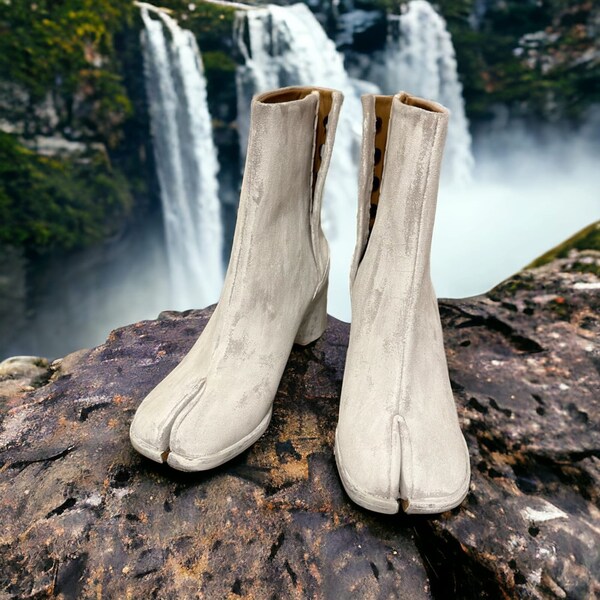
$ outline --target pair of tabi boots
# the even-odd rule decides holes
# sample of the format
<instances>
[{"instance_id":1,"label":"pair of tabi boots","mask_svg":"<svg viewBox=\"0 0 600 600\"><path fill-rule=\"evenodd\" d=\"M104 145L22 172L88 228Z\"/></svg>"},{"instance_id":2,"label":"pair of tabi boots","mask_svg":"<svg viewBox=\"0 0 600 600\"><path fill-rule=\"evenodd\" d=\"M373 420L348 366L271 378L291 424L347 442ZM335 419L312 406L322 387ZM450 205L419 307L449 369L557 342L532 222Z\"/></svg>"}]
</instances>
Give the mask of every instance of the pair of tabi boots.
<instances>
[{"instance_id":1,"label":"pair of tabi boots","mask_svg":"<svg viewBox=\"0 0 600 600\"><path fill-rule=\"evenodd\" d=\"M441 164L449 114L442 105L401 92L393 96L365 95L356 246L350 275L352 321L334 449L339 475L350 498L367 509L383 513L397 513L401 504L407 513L438 513L459 505L467 493L470 479L469 455L459 425L448 373L438 307L430 276L430 250ZM231 258L218 305L197 342L176 368L148 394L137 410L129 431L132 444L141 454L182 471L200 471L219 466L251 446L268 427L275 395L293 344L307 345L319 338L326 328L329 251L320 223L321 202L343 96L339 91L313 87L289 87L258 95L252 100L249 142Z\"/></svg>"}]
</instances>

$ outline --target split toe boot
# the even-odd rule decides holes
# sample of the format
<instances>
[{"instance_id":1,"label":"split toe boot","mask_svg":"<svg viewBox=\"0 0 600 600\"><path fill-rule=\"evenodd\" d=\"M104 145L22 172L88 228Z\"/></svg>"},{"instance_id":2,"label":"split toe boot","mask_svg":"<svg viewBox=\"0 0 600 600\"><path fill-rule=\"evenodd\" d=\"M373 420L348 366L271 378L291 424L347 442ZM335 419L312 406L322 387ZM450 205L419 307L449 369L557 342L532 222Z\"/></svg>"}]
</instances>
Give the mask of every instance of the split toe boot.
<instances>
[{"instance_id":1,"label":"split toe boot","mask_svg":"<svg viewBox=\"0 0 600 600\"><path fill-rule=\"evenodd\" d=\"M349 496L360 506L382 513L397 513L401 504L407 513L438 513L457 506L467 494L470 477L469 455L459 424L448 373L437 301L430 277L430 250L441 164L449 116L444 106L402 93L392 96L363 96L363 141L359 193L358 232L351 274L352 323L335 440L335 455L340 477Z\"/></svg>"},{"instance_id":2,"label":"split toe boot","mask_svg":"<svg viewBox=\"0 0 600 600\"><path fill-rule=\"evenodd\" d=\"M130 428L131 443L141 454L184 471L199 471L216 467L244 451L264 433L271 418L273 401L293 344L310 344L325 330L329 260L329 249L321 228L320 215L324 181L330 160L342 97L339 92L322 88L292 87L265 93L253 98L247 156L231 256L219 302L204 331L180 364L148 394L137 410Z\"/></svg>"}]
</instances>

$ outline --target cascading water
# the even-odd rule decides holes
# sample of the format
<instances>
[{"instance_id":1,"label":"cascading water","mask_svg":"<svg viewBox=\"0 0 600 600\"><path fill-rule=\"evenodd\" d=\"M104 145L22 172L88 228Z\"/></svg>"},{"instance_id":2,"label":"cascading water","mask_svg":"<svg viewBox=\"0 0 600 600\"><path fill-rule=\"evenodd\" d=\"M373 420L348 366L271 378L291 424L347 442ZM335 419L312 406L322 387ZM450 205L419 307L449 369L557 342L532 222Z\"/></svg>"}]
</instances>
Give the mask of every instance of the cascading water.
<instances>
[{"instance_id":1,"label":"cascading water","mask_svg":"<svg viewBox=\"0 0 600 600\"><path fill-rule=\"evenodd\" d=\"M462 86L458 78L456 58L451 36L447 29L445 21L426 0L410 0L401 15L389 15L389 31L382 69L376 70L375 78L385 93L394 93L400 90L438 101L451 110L451 115L445 153L444 178L453 183L464 184L471 180L474 163L471 147L471 141L462 93Z\"/></svg>"},{"instance_id":2,"label":"cascading water","mask_svg":"<svg viewBox=\"0 0 600 600\"><path fill-rule=\"evenodd\" d=\"M340 90L344 95L344 103L336 134L336 140L326 184L323 208L323 226L330 243L331 253L330 298L329 312L340 318L349 318L348 275L355 237L356 225L358 157L362 122L361 93L378 92L376 86L351 79L345 70L343 58L308 7L302 3L285 7L272 5L238 13L235 26L237 43L246 63L237 70L238 114L241 149L245 152L247 140L250 100L255 93L289 85L323 86Z\"/></svg>"},{"instance_id":3,"label":"cascading water","mask_svg":"<svg viewBox=\"0 0 600 600\"><path fill-rule=\"evenodd\" d=\"M166 234L167 252L171 278L173 309L201 307L216 301L219 295L223 278L222 255L223 240L217 179L218 165L216 148L213 142L211 120L207 105L206 84L201 57L194 35L189 31L180 28L177 23L164 12L150 5L139 3L144 24L143 39L145 76L155 157L158 173ZM159 18L151 18L151 12Z\"/></svg>"}]
</instances>

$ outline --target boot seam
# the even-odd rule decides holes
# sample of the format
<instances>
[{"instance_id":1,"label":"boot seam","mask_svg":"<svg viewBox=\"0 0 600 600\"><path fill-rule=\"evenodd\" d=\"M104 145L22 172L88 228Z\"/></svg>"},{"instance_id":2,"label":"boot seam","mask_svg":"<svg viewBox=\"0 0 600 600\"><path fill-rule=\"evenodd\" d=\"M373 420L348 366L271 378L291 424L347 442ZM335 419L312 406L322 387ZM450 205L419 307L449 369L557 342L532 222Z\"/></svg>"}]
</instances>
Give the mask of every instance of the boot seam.
<instances>
[{"instance_id":1,"label":"boot seam","mask_svg":"<svg viewBox=\"0 0 600 600\"><path fill-rule=\"evenodd\" d=\"M322 278L319 283L321 286L323 276L327 276L329 271L330 253L329 245L322 230L321 221L321 215L325 181L326 175L329 171L341 105L343 98L340 92L332 89L315 86L312 91L317 92L318 99L316 108L314 125L315 135L313 142L313 154L318 151L316 136L317 126L322 99L321 90L330 91L332 95L332 103L328 119L328 126L319 169L316 173L312 172L310 183L311 197L309 216L311 246L318 275ZM325 258L321 257L321 246L325 246Z\"/></svg>"},{"instance_id":2,"label":"boot seam","mask_svg":"<svg viewBox=\"0 0 600 600\"><path fill-rule=\"evenodd\" d=\"M314 88L311 94L316 92L317 98L317 102L315 108L315 114L313 120L313 137L311 157L313 161L309 176L308 188L310 196L309 207L309 221L311 245L311 250L318 275L320 270L320 258L317 249L316 241L318 234L314 232L313 217L313 211L315 206L315 202L317 182L322 165L319 166L319 170L315 172L314 165L315 155L317 151L317 131L320 107L321 107L321 93Z\"/></svg>"},{"instance_id":3,"label":"boot seam","mask_svg":"<svg viewBox=\"0 0 600 600\"><path fill-rule=\"evenodd\" d=\"M320 276L320 278L315 289L315 291L311 299L311 302L316 298L323 289L326 284L327 286L329 276L330 264L330 257L328 252L326 263L323 272Z\"/></svg>"},{"instance_id":4,"label":"boot seam","mask_svg":"<svg viewBox=\"0 0 600 600\"><path fill-rule=\"evenodd\" d=\"M392 495L393 491L392 487L395 485L398 497L400 493L400 480L403 460L402 449L402 438L400 429L402 417L399 415L394 415L392 422L391 435L391 447L389 471L389 494Z\"/></svg>"},{"instance_id":5,"label":"boot seam","mask_svg":"<svg viewBox=\"0 0 600 600\"><path fill-rule=\"evenodd\" d=\"M399 474L398 483L399 495L402 495L402 484L403 474L410 474L410 481L409 485L410 493L407 489L407 496L414 494L414 488L413 447L409 428L405 418L401 415L397 414L398 423L400 428L400 450L402 454L402 460ZM404 444L404 446L408 445L408 453L403 449L403 443L404 439L407 443ZM405 464L408 466L405 468Z\"/></svg>"},{"instance_id":6,"label":"boot seam","mask_svg":"<svg viewBox=\"0 0 600 600\"><path fill-rule=\"evenodd\" d=\"M402 355L400 363L399 376L396 382L395 388L400 392L401 384L405 377L406 367L406 349L414 331L414 324L411 324L410 316L417 304L417 294L414 294L412 300L407 308L406 314L409 315L408 322L403 338L402 351ZM425 210L425 200L421 206L417 234L417 243L413 260L411 266L411 276L408 288L409 291L414 289L416 274L417 263L422 244L423 217ZM399 399L397 409L399 415L401 412L401 407L406 405L407 401L406 394L398 393ZM431 173L431 159L427 167L427 173L425 178L424 189L428 189ZM433 136L434 140L437 138L439 122L436 119L435 128Z\"/></svg>"},{"instance_id":7,"label":"boot seam","mask_svg":"<svg viewBox=\"0 0 600 600\"><path fill-rule=\"evenodd\" d=\"M401 392L402 381L405 380L407 347L411 341L414 330L414 322L411 326L410 314L414 312L417 304L417 294L415 294L407 309L407 313L409 316L407 328L406 328L402 346L402 355L400 363L399 376L396 381L395 388L398 392L397 414L401 414L406 409L409 400L408 394ZM412 262L411 276L408 290L414 289L418 259L422 244L423 218L425 210L426 201L423 201L420 209L417 236L417 243L414 258ZM411 477L409 485L412 495L414 491L414 470L412 448L411 446L411 456L407 459L411 462L407 467ZM431 160L428 160L427 173L425 178L424 189L427 190L430 184L431 170ZM436 119L433 140L437 139L439 125L439 121ZM407 425L405 426L410 444L410 437Z\"/></svg>"},{"instance_id":8,"label":"boot seam","mask_svg":"<svg viewBox=\"0 0 600 600\"><path fill-rule=\"evenodd\" d=\"M367 175L367 179L359 190L359 198L357 210L357 221L356 242L352 260L350 276L350 292L352 292L360 264L364 258L368 236L367 232L368 230L368 197L366 191L372 187L372 182L374 174L372 165L368 158L368 154L366 137L369 137L368 143L370 148L374 146L375 132L372 118L365 118L374 116L374 108L373 95L364 95L362 98L363 114L363 128L362 137L363 145L361 149L361 172L364 172L364 162L370 167ZM371 106L367 107L367 101L371 101ZM365 115L368 110L369 114Z\"/></svg>"}]
</instances>

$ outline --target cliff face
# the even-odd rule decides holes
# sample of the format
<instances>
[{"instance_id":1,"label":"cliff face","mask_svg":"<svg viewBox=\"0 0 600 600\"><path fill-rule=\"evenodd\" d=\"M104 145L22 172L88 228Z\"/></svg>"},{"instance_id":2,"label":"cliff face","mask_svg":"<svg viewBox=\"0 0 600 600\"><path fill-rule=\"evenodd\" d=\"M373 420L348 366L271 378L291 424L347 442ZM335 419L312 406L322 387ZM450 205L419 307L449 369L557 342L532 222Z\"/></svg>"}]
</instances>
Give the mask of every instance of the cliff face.
<instances>
[{"instance_id":1,"label":"cliff face","mask_svg":"<svg viewBox=\"0 0 600 600\"><path fill-rule=\"evenodd\" d=\"M139 44L140 20L135 5L117 0L69 0L59 3L43 0L32 4L2 3L0 15L0 65L0 242L24 248L31 254L77 248L116 235L128 220L136 217L158 201L143 80L143 67ZM454 40L469 117L473 123L490 118L499 103L522 116L559 120L583 115L598 100L600 9L592 1L440 0L435 4L446 18ZM234 205L240 169L236 130L235 64L239 61L232 35L233 10L218 6L177 0L166 0L160 4L172 10L182 25L198 35L207 74L210 107L220 156L225 204ZM347 54L348 64L366 62L385 40L385 11L399 12L405 2L397 0L365 0L341 3L333 12L328 2L321 5L319 17Z\"/></svg>"},{"instance_id":2,"label":"cliff face","mask_svg":"<svg viewBox=\"0 0 600 600\"><path fill-rule=\"evenodd\" d=\"M63 2L3 3L0 12L0 69L0 243L24 249L29 256L79 249L119 234L128 223L144 217L148 210L159 203L144 82L144 68L140 44L141 22L138 9L133 3L116 0L67 0ZM216 120L229 123L235 119L234 63L232 59L232 10L205 4L189 13L189 2L171 0L161 4L174 10L176 15L202 39L211 90L212 113ZM221 149L230 155L232 142L227 127L218 128Z\"/></svg>"},{"instance_id":3,"label":"cliff face","mask_svg":"<svg viewBox=\"0 0 600 600\"><path fill-rule=\"evenodd\" d=\"M461 422L470 450L473 472L470 494L460 508L435 517L381 516L358 509L345 496L336 472L332 447L349 327L331 318L326 334L309 348L294 348L278 391L272 423L267 433L248 451L225 466L203 474L181 474L142 459L129 445L127 426L145 394L179 362L205 326L211 310L161 314L159 318L114 330L102 346L72 354L51 364L24 359L0 365L0 494L3 516L0 586L4 597L161 597L242 597L583 598L600 595L598 545L600 435L594 425L600 402L600 252L574 249L568 256L519 273L480 298L440 302L449 368Z\"/></svg>"},{"instance_id":4,"label":"cliff face","mask_svg":"<svg viewBox=\"0 0 600 600\"><path fill-rule=\"evenodd\" d=\"M4 3L0 15L0 67L0 242L24 249L28 256L80 248L118 234L130 219L143 213L151 202L156 188L143 84L143 68L139 45L139 29L134 18L137 13L132 4L105 0L92 3L79 0L70 0L62 3L40 2L32 4Z\"/></svg>"},{"instance_id":5,"label":"cliff face","mask_svg":"<svg viewBox=\"0 0 600 600\"><path fill-rule=\"evenodd\" d=\"M532 120L547 120L554 122L584 117L592 104L600 102L600 97L596 83L600 74L600 7L594 2L571 0L566 2L551 0L536 1L504 0L468 0L462 3L451 0L440 0L439 4L443 13L447 15L449 26L454 38L459 66L465 89L465 99L471 120L486 119L495 104L504 105L516 116ZM468 27L465 22L464 11L469 7Z\"/></svg>"},{"instance_id":6,"label":"cliff face","mask_svg":"<svg viewBox=\"0 0 600 600\"><path fill-rule=\"evenodd\" d=\"M596 3L577 0L562 2L551 0L438 0L432 3L446 20L457 55L458 69L463 87L467 113L472 125L492 119L500 106L516 118L522 118L535 122L557 122L585 118L590 107L600 101L600 96L596 83L600 74L600 8ZM320 4L330 35L336 38L344 51L350 67L360 78L374 61L379 61L377 54L385 45L386 35L385 12L397 14L408 4L407 0L360 0L353 2L342 2L334 14L329 13L325 3Z\"/></svg>"}]
</instances>

